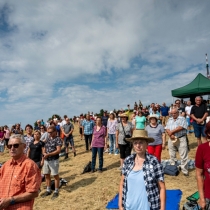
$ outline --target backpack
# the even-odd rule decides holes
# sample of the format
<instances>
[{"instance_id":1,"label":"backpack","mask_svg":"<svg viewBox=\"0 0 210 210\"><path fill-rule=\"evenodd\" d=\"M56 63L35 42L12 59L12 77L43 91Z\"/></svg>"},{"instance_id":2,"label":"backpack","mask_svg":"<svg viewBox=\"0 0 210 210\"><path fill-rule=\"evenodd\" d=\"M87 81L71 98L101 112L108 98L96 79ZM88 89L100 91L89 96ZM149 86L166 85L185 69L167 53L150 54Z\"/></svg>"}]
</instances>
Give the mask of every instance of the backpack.
<instances>
[{"instance_id":1,"label":"backpack","mask_svg":"<svg viewBox=\"0 0 210 210\"><path fill-rule=\"evenodd\" d=\"M178 167L175 165L166 165L164 169L164 174L170 175L173 176L177 176L179 173Z\"/></svg>"},{"instance_id":2,"label":"backpack","mask_svg":"<svg viewBox=\"0 0 210 210\"><path fill-rule=\"evenodd\" d=\"M83 171L82 174L86 173L91 171L91 161L89 161L86 166L85 166Z\"/></svg>"}]
</instances>

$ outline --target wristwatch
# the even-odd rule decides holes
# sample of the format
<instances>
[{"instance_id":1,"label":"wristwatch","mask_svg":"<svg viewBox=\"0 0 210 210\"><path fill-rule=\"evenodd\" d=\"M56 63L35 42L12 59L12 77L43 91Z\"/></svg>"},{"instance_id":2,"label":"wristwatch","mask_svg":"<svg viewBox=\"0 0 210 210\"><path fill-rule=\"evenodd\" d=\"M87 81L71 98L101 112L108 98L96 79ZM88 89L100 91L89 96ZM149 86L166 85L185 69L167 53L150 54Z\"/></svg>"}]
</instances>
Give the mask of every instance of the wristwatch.
<instances>
[{"instance_id":1,"label":"wristwatch","mask_svg":"<svg viewBox=\"0 0 210 210\"><path fill-rule=\"evenodd\" d=\"M12 197L11 196L10 205L14 205L15 203L14 197Z\"/></svg>"}]
</instances>

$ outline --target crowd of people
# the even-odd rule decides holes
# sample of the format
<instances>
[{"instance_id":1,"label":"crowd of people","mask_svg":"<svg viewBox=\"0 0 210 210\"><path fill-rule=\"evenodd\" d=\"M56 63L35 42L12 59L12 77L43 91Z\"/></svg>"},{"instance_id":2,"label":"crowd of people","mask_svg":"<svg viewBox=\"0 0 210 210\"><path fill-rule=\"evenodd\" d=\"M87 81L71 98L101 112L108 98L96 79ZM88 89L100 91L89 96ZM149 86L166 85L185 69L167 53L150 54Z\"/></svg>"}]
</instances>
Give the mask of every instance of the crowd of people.
<instances>
[{"instance_id":1,"label":"crowd of people","mask_svg":"<svg viewBox=\"0 0 210 210\"><path fill-rule=\"evenodd\" d=\"M6 125L0 128L0 155L4 154L5 147L9 150L10 156L13 158L5 163L0 170L0 185L5 187L0 189L0 209L17 209L20 205L27 206L29 210L33 206L34 198L37 197L41 182L41 171L45 176L47 188L45 192L41 194L41 198L52 195L51 199L56 199L59 195L59 155L63 145L65 149L65 155L64 160L68 160L71 148L74 157L77 156L73 133L76 122L79 128L80 139L84 141L84 149L88 152L92 152L91 173L97 172L103 173L103 162L104 152L108 152L111 155L119 155L119 169L122 175L120 183L119 200L119 209L161 209L165 209L165 202L166 198L165 193L164 174L163 167L161 163L161 152L168 146L171 165L176 165L177 161L176 154L178 152L181 159L181 163L179 168L186 177L189 176L188 167L188 157L189 149L188 134L194 133L197 140L198 147L195 159L196 167L196 174L200 199L200 206L203 208L210 204L210 187L205 187L210 185L210 123L207 119L209 114L207 108L206 102L199 96L195 98L195 105L191 105L191 101L184 102L183 100L178 99L170 107L163 103L162 106L156 103L144 107L139 100L139 105L135 102L133 109L131 110L129 104L125 109L121 109L117 111L104 111L102 116L88 112L87 114L82 114L72 120L65 114L63 119L59 119L55 116L50 120L45 123L43 120L37 120L35 126L26 124L24 131L18 123L10 129ZM51 175L55 180L55 186L54 193L51 188ZM21 185L11 190L5 185ZM99 164L98 169L96 169L96 160L98 154ZM15 175L11 177L11 172ZM23 178L25 173L28 174Z\"/></svg>"}]
</instances>

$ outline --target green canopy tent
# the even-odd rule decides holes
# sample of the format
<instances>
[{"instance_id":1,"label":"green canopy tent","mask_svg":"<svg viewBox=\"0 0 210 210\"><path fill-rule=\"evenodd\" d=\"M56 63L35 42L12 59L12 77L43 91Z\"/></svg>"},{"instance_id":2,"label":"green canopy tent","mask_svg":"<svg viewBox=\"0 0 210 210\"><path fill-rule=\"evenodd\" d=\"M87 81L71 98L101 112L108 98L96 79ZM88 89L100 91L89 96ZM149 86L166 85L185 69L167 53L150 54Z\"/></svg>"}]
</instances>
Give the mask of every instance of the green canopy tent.
<instances>
[{"instance_id":1,"label":"green canopy tent","mask_svg":"<svg viewBox=\"0 0 210 210\"><path fill-rule=\"evenodd\" d=\"M198 95L206 95L210 94L210 80L204 76L200 73L199 73L194 80L190 83L189 84L177 89L172 90L172 95L173 97L184 98L191 98L191 101L194 102L193 98Z\"/></svg>"}]
</instances>

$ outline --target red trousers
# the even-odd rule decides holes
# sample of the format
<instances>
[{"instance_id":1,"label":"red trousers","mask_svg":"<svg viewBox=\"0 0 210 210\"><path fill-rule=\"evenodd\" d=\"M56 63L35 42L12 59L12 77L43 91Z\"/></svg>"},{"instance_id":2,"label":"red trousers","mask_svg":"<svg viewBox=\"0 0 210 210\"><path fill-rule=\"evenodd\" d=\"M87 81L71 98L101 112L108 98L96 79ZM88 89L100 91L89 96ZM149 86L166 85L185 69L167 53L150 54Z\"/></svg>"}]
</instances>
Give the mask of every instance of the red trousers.
<instances>
[{"instance_id":1,"label":"red trousers","mask_svg":"<svg viewBox=\"0 0 210 210\"><path fill-rule=\"evenodd\" d=\"M154 145L150 146L147 147L148 151L148 153L156 157L159 161L160 163L161 161L161 156L162 148L162 144L158 145Z\"/></svg>"}]
</instances>

